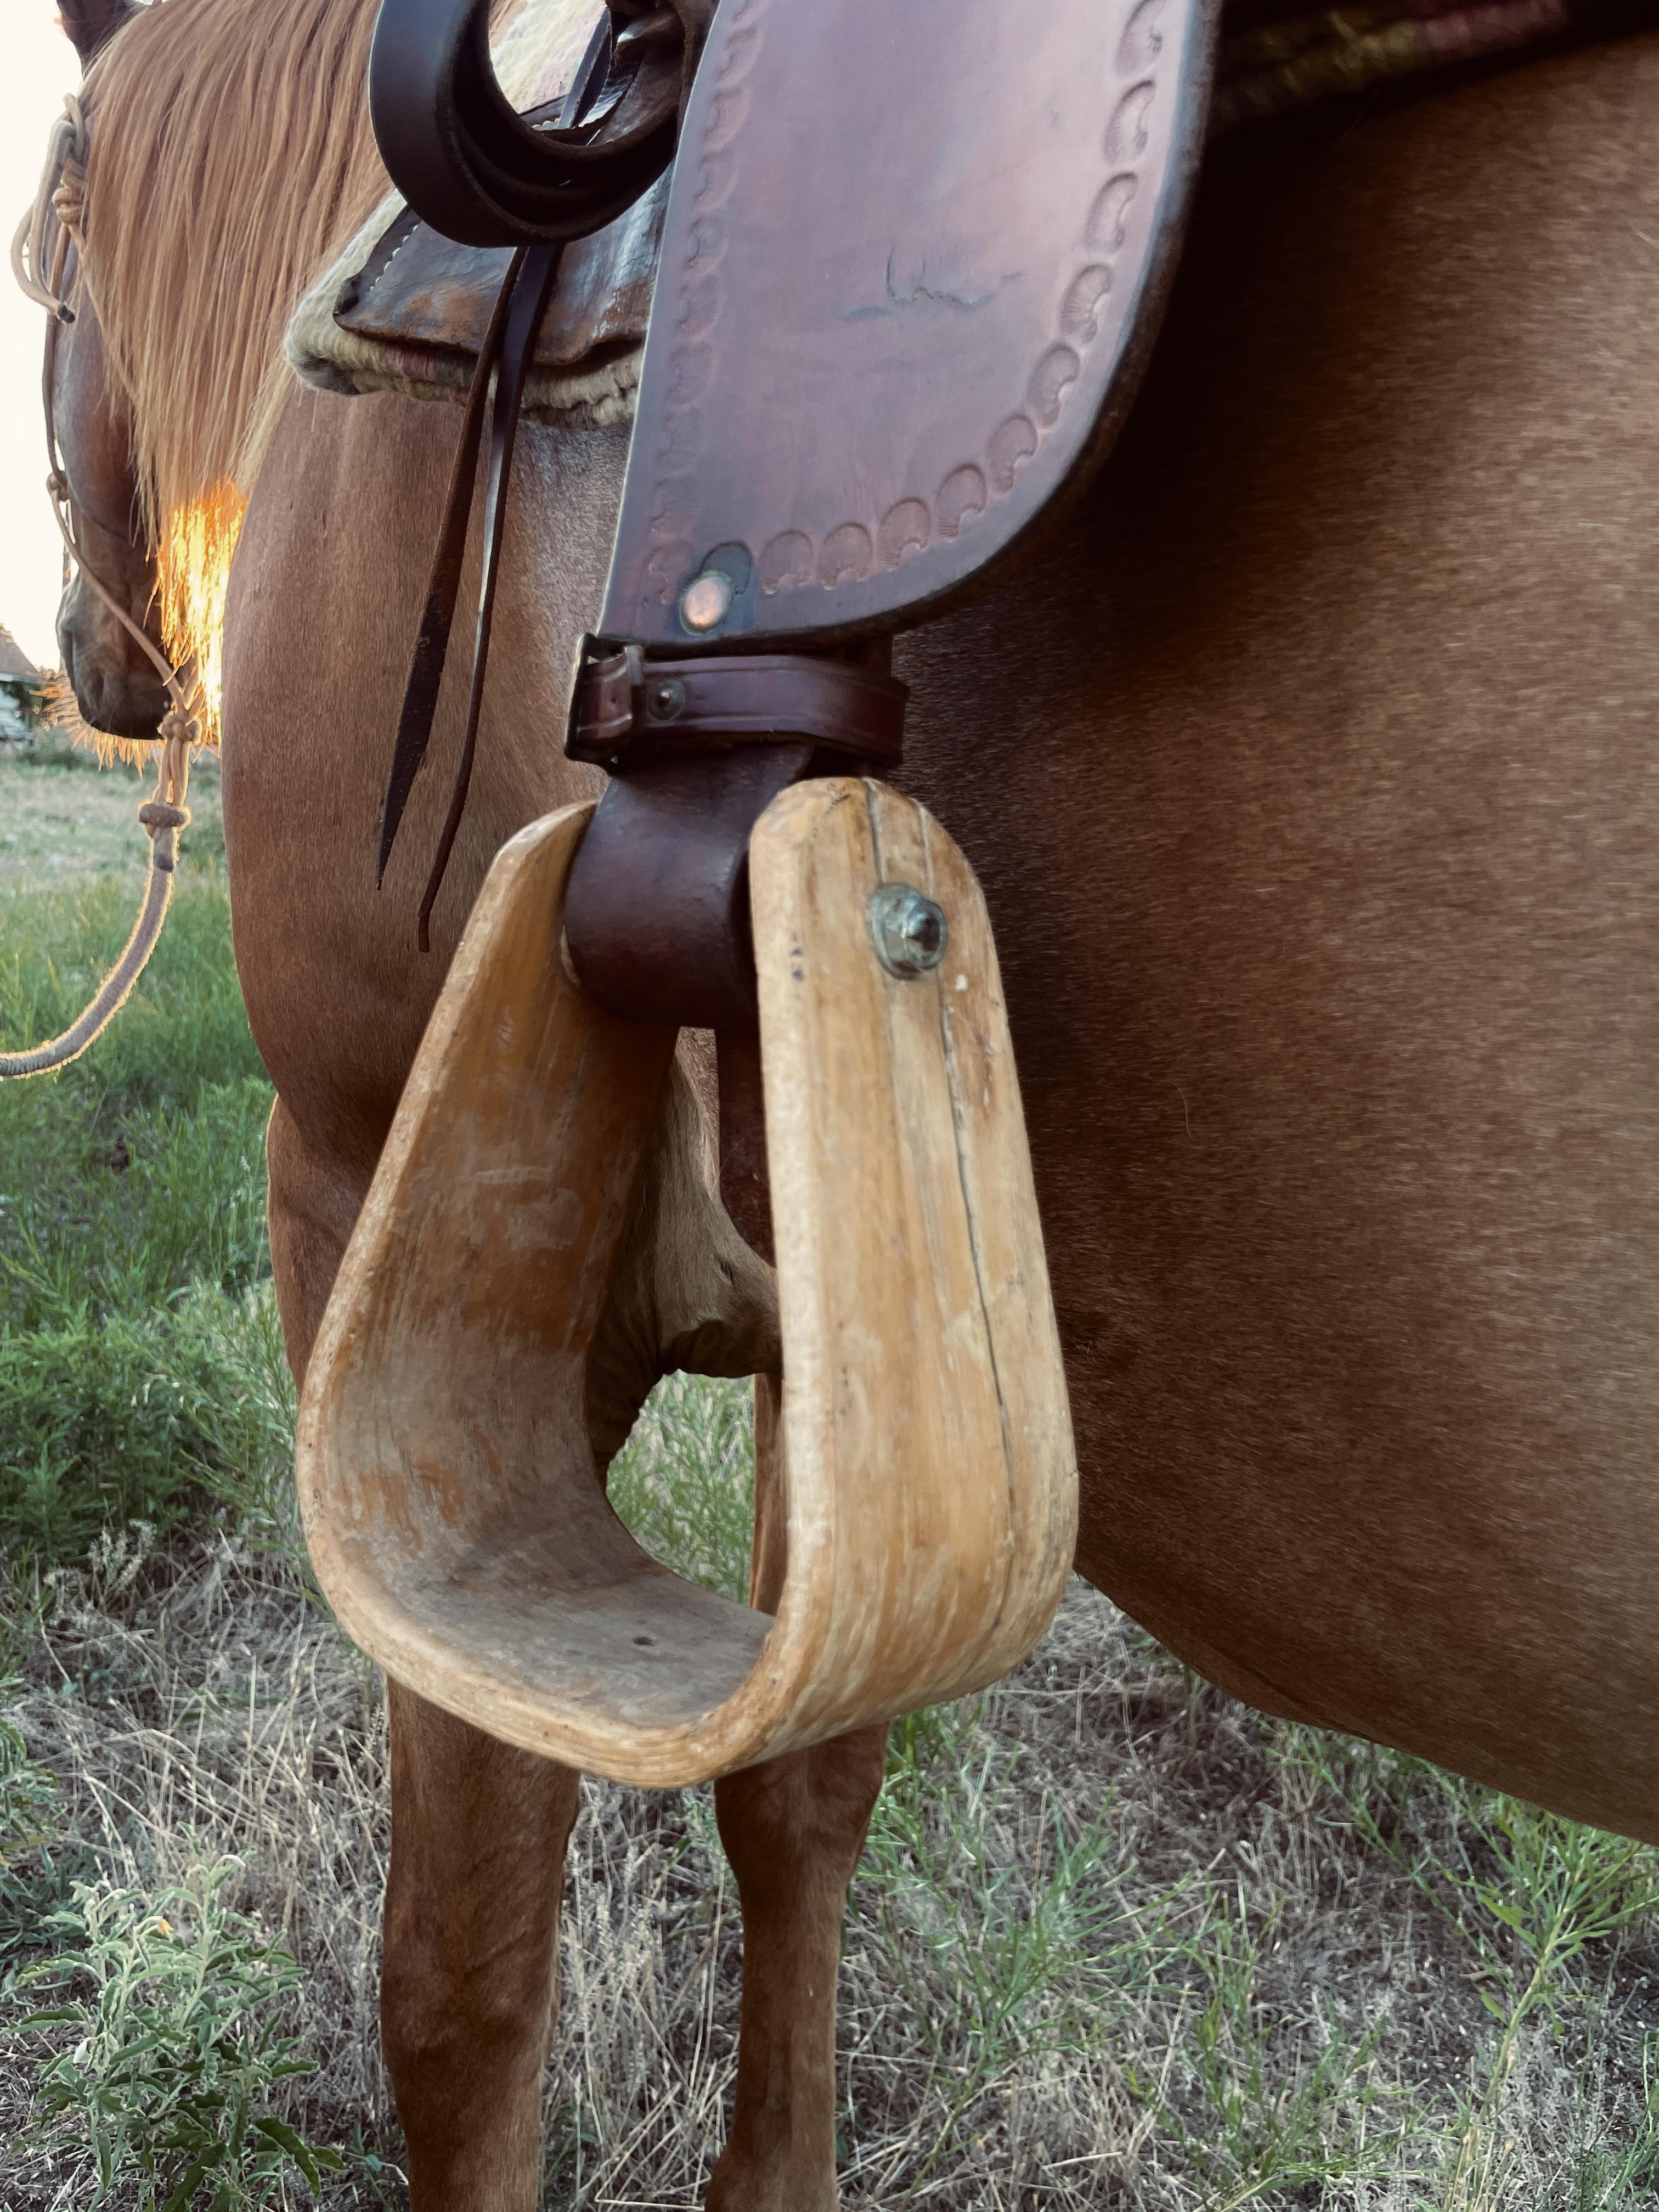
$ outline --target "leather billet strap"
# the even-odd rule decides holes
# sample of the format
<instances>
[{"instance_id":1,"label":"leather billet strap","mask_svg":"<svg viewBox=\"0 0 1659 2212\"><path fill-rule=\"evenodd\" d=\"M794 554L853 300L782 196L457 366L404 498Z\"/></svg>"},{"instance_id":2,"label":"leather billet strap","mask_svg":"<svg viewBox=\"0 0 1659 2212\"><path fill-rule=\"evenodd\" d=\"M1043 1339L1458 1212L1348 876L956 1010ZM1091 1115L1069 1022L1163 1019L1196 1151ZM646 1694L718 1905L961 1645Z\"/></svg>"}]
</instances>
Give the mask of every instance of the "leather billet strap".
<instances>
[{"instance_id":1,"label":"leather billet strap","mask_svg":"<svg viewBox=\"0 0 1659 2212\"><path fill-rule=\"evenodd\" d=\"M756 822L786 787L818 775L891 772L901 758L908 687L878 666L821 654L724 654L647 659L638 647L585 638L579 651L566 754L606 767L612 775L573 866L565 905L566 947L574 973L592 998L623 1018L710 1028L726 1039L753 1036L757 1021L755 967L749 916L748 852Z\"/></svg>"},{"instance_id":2,"label":"leather billet strap","mask_svg":"<svg viewBox=\"0 0 1659 2212\"><path fill-rule=\"evenodd\" d=\"M886 771L901 758L907 686L871 667L818 656L781 654L732 655L647 660L638 646L626 645L607 653L599 641L585 638L580 650L566 750L568 757L624 773L641 760L787 738L803 738Z\"/></svg>"},{"instance_id":3,"label":"leather billet strap","mask_svg":"<svg viewBox=\"0 0 1659 2212\"><path fill-rule=\"evenodd\" d=\"M739 745L719 754L682 754L644 760L611 780L592 817L569 874L564 911L566 950L573 973L591 998L620 1018L748 1036L757 1030L756 975L749 908L749 847L756 823L783 790L813 775L822 756L810 739L795 738Z\"/></svg>"},{"instance_id":4,"label":"leather billet strap","mask_svg":"<svg viewBox=\"0 0 1659 2212\"><path fill-rule=\"evenodd\" d=\"M568 241L600 228L624 212L670 164L700 47L714 14L714 0L610 0L603 30L557 119L519 115L501 91L489 56L489 0L385 0L372 49L368 84L370 112L379 148L394 185L424 221L449 238L481 246Z\"/></svg>"}]
</instances>

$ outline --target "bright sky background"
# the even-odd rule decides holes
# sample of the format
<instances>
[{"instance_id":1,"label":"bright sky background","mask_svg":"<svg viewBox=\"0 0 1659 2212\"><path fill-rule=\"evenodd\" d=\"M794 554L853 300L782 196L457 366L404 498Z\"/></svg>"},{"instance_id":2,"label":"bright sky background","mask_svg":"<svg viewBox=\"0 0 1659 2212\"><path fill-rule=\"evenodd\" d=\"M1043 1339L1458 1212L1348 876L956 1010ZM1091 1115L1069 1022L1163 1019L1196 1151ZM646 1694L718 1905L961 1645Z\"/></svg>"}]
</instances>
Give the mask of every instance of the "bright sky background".
<instances>
[{"instance_id":1,"label":"bright sky background","mask_svg":"<svg viewBox=\"0 0 1659 2212\"><path fill-rule=\"evenodd\" d=\"M55 666L58 658L53 628L61 574L59 545L44 489L46 465L40 384L45 326L44 312L18 292L3 255L0 255L0 619L39 665ZM53 117L79 79L78 58L57 24L55 0L0 0L0 227L4 247L37 189Z\"/></svg>"}]
</instances>

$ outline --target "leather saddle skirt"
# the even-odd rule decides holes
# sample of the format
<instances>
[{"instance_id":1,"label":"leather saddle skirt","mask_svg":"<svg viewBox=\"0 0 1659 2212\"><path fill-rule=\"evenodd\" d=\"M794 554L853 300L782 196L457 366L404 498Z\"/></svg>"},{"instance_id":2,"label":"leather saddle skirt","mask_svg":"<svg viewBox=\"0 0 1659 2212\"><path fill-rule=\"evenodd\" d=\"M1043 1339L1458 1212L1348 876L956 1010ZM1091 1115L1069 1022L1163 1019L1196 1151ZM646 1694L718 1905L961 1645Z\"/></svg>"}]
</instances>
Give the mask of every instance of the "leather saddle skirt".
<instances>
[{"instance_id":1,"label":"leather saddle skirt","mask_svg":"<svg viewBox=\"0 0 1659 2212\"><path fill-rule=\"evenodd\" d=\"M465 396L513 252L467 246L442 237L404 209L391 224L361 270L345 279L332 304L333 325L358 358L350 389L394 388L424 396ZM565 248L554 294L539 326L526 394L525 412L539 419L581 419L592 427L628 418L650 307L670 179L666 173L617 222Z\"/></svg>"},{"instance_id":2,"label":"leather saddle skirt","mask_svg":"<svg viewBox=\"0 0 1659 2212\"><path fill-rule=\"evenodd\" d=\"M511 252L459 246L420 222L393 193L317 278L300 302L287 333L284 353L302 382L347 395L387 390L422 399L465 400ZM614 225L565 249L556 295L542 320L522 409L532 419L598 428L631 419L669 184L665 176ZM600 13L599 0L529 0L491 52L501 91L520 112L533 118L555 106L572 80Z\"/></svg>"}]
</instances>

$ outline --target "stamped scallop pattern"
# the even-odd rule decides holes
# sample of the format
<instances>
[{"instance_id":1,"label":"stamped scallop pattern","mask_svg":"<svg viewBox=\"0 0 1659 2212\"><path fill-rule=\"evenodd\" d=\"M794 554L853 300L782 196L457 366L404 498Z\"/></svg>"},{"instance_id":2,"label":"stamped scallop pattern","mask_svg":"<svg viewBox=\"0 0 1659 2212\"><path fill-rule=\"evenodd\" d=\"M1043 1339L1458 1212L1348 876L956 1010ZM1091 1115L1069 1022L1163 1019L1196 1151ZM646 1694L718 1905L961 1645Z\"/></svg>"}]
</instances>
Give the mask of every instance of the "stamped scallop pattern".
<instances>
[{"instance_id":1,"label":"stamped scallop pattern","mask_svg":"<svg viewBox=\"0 0 1659 2212\"><path fill-rule=\"evenodd\" d=\"M1160 94L1164 49L1158 27L1167 0L1139 0L1121 36L1101 145L1103 179L1080 219L1078 270L1063 294L1054 337L1030 368L1023 406L989 429L982 453L964 457L944 475L932 499L908 495L880 516L849 517L817 541L804 529L787 529L773 537L756 556L759 589L767 597L817 584L828 590L898 568L938 539L952 539L1015 487L1023 468L1060 420L1102 326L1149 143L1148 119ZM712 335L720 315L726 227L722 214L737 185L736 147L748 105L746 81L760 50L769 0L723 0L722 15L740 27L720 55L720 75L702 145L671 368L671 391L652 517L653 545L641 598L651 604L669 605L699 556L688 535L696 503L688 479L698 451L697 404L713 378Z\"/></svg>"},{"instance_id":2,"label":"stamped scallop pattern","mask_svg":"<svg viewBox=\"0 0 1659 2212\"><path fill-rule=\"evenodd\" d=\"M722 15L739 27L719 53L720 76L698 152L694 214L689 228L669 371L669 391L651 510L651 551L644 564L639 595L643 605L672 605L699 555L690 538L696 506L693 472L702 442L697 403L711 384L715 368L713 337L724 304L723 264L729 230L723 213L736 186L738 165L732 148L747 111L746 82L759 51L765 0L725 0ZM799 588L811 581L817 568L816 550L805 532L789 532L779 534L762 550L757 563L763 592Z\"/></svg>"}]
</instances>

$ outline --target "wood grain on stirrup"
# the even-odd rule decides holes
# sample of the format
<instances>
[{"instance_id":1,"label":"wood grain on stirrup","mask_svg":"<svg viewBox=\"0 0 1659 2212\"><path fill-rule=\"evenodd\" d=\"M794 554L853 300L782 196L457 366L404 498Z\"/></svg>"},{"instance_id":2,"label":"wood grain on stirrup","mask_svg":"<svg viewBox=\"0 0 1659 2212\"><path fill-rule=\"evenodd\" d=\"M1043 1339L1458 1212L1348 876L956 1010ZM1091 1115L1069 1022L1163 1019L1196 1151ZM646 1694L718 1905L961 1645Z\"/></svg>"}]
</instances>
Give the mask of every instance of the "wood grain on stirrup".
<instances>
[{"instance_id":1,"label":"wood grain on stirrup","mask_svg":"<svg viewBox=\"0 0 1659 2212\"><path fill-rule=\"evenodd\" d=\"M399 1680L496 1735L569 1764L641 1785L683 1785L986 1683L1007 1669L1046 1626L1069 1571L1075 1528L1075 1472L1062 1376L995 960L977 887L962 857L921 809L880 786L842 779L791 792L762 819L751 855L785 1351L782 1510L787 1566L775 1619L690 1585L643 1553L604 1499L582 1418L585 1370L673 1047L673 1033L606 1016L566 978L558 952L564 884L590 809L573 808L531 826L498 856L429 1026L307 1376L298 1455L302 1508L317 1572L348 1631ZM866 909L878 882L912 881L945 907L952 935L943 968L901 981L877 962Z\"/></svg>"}]
</instances>

